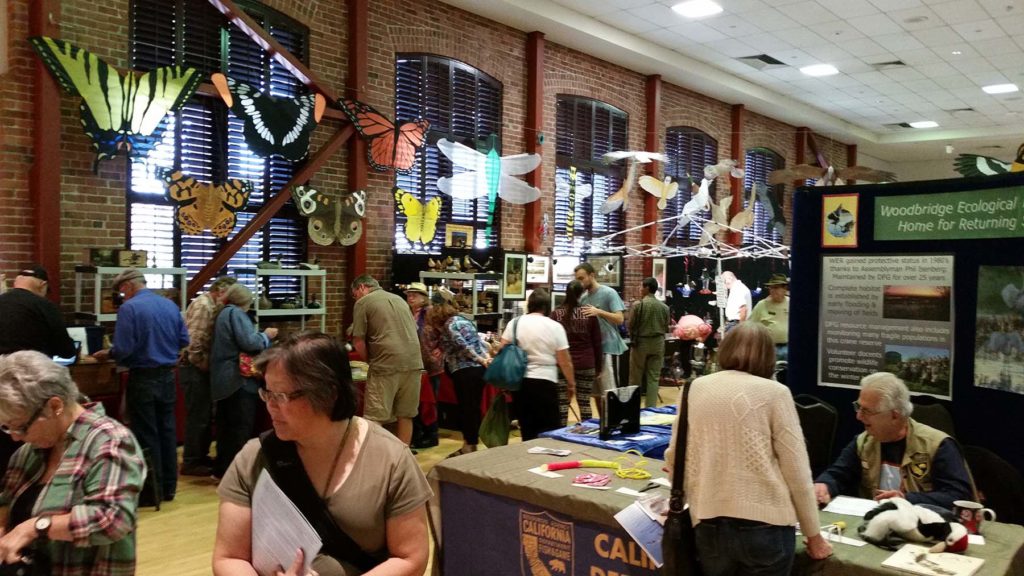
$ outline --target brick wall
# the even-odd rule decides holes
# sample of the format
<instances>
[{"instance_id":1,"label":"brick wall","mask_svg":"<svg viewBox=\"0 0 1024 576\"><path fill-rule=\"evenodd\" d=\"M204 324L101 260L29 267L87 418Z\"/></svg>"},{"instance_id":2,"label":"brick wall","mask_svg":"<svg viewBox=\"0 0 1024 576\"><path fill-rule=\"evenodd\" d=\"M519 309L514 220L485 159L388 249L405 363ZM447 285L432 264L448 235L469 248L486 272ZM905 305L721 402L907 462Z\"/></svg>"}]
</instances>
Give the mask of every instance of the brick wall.
<instances>
[{"instance_id":1,"label":"brick wall","mask_svg":"<svg viewBox=\"0 0 1024 576\"><path fill-rule=\"evenodd\" d=\"M394 59L397 52L421 52L441 55L465 62L496 78L503 86L503 153L522 153L526 141L539 135L524 130L526 97L526 34L433 0L375 0L369 3L369 74L362 98L388 115L394 111ZM78 122L78 99L63 95L61 110L61 267L63 308L71 310L74 264L80 261L83 247L123 247L126 241L125 191L126 159L120 158L102 163L98 175L92 173L93 152ZM9 0L10 30L10 69L0 83L0 195L4 208L0 221L0 270L10 272L32 257L34 234L48 232L32 230L32 209L28 204L28 176L32 163L32 68L36 61L26 42L30 0ZM541 213L553 214L556 95L567 94L590 97L615 106L629 114L629 147L642 149L646 124L645 76L550 42L546 44ZM347 58L347 19L345 2L269 0L265 3L311 27L310 67L339 96L346 94ZM63 0L61 24L62 37L121 67L128 65L128 0ZM687 125L699 128L719 140L719 158L743 156L730 149L730 103L721 102L665 82L662 100L663 127ZM370 171L367 189L368 203L364 229L368 253L367 271L385 282L389 282L394 230L393 175ZM328 269L328 293L321 296L329 310L328 331L339 332L348 290L348 257L345 248L310 246L310 253ZM789 165L795 162L795 128L749 111L744 129L744 147L767 146L782 154ZM524 206L502 205L502 246L517 251L525 246L523 226ZM347 151L340 152L310 182L324 191L347 190ZM342 123L328 119L315 131L311 147L314 153ZM642 223L642 191L636 189L625 221L628 228ZM845 166L844 144L818 138L836 166ZM627 288L638 285L644 264L637 259L627 259L625 281ZM629 233L626 242L640 243L640 230ZM791 209L791 192L786 193L786 208ZM542 249L550 249L550 237Z\"/></svg>"}]
</instances>

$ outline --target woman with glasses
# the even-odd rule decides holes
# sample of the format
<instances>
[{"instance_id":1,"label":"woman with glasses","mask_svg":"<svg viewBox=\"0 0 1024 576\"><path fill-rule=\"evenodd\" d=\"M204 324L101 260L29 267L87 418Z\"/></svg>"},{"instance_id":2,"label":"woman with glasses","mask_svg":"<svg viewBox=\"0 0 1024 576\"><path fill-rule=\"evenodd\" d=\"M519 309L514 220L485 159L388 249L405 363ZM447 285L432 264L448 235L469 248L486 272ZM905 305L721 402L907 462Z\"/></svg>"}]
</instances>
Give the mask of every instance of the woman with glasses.
<instances>
[{"instance_id":1,"label":"woman with glasses","mask_svg":"<svg viewBox=\"0 0 1024 576\"><path fill-rule=\"evenodd\" d=\"M372 570L382 574L422 576L429 556L425 504L433 494L407 446L375 423L355 416L357 401L347 354L336 340L321 333L306 333L263 353L255 363L264 376L265 386L259 392L271 415L274 430L246 444L233 461L218 489L221 501L213 561L214 575L254 574L252 545L253 493L258 479L264 469L306 516L325 542L320 555L313 559L311 569L321 576L356 575ZM285 574L305 576L303 555L299 551Z\"/></svg>"},{"instance_id":2,"label":"woman with glasses","mask_svg":"<svg viewBox=\"0 0 1024 576\"><path fill-rule=\"evenodd\" d=\"M250 374L243 374L240 364L243 356L255 355L268 348L278 332L277 328L268 328L261 333L247 314L253 301L253 293L243 284L233 284L223 294L223 307L215 319L210 357L211 397L216 407L216 433L217 454L214 470L215 477L222 477L235 455L252 436L256 418L258 381Z\"/></svg>"},{"instance_id":3,"label":"woman with glasses","mask_svg":"<svg viewBox=\"0 0 1024 576\"><path fill-rule=\"evenodd\" d=\"M819 519L804 438L789 388L771 379L775 363L775 347L767 328L757 322L741 322L727 333L717 352L721 371L695 379L689 386L688 431L684 487L695 529L698 556L705 575L740 574L761 576L788 575L795 556L795 524L799 521L805 535L808 555L817 560L831 556L831 545L818 533ZM665 462L674 463L678 418Z\"/></svg>"},{"instance_id":4,"label":"woman with glasses","mask_svg":"<svg viewBox=\"0 0 1024 576\"><path fill-rule=\"evenodd\" d=\"M26 573L49 574L131 575L135 573L135 530L138 499L146 470L138 443L127 427L106 416L100 403L80 403L80 394L68 371L37 351L23 351L0 357L0 430L24 443L12 457L0 490L0 561L4 564L33 563Z\"/></svg>"}]
</instances>

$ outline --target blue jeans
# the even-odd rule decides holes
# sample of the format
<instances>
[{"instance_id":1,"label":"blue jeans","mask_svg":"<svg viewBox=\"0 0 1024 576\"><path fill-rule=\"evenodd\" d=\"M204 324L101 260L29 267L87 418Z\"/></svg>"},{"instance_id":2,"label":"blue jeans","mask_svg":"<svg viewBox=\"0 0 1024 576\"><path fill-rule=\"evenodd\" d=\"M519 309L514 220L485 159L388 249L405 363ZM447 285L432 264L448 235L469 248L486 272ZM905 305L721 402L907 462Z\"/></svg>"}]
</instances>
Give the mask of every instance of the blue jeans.
<instances>
[{"instance_id":1,"label":"blue jeans","mask_svg":"<svg viewBox=\"0 0 1024 576\"><path fill-rule=\"evenodd\" d=\"M130 423L129 427L135 435L141 447L149 450L154 470L159 476L164 499L173 498L176 492L177 476L177 440L175 428L175 413L176 391L174 367L159 367L157 368L130 368L126 395L126 405Z\"/></svg>"},{"instance_id":2,"label":"blue jeans","mask_svg":"<svg viewBox=\"0 0 1024 576\"><path fill-rule=\"evenodd\" d=\"M189 364L179 367L179 377L184 390L186 415L183 460L183 465L200 465L207 464L212 438L212 427L213 405L211 396L210 373Z\"/></svg>"},{"instance_id":3,"label":"blue jeans","mask_svg":"<svg viewBox=\"0 0 1024 576\"><path fill-rule=\"evenodd\" d=\"M696 543L700 560L705 576L785 576L789 574L793 563L795 550L795 528L791 526L777 526L749 520L725 517L720 517L701 521L696 527Z\"/></svg>"}]
</instances>

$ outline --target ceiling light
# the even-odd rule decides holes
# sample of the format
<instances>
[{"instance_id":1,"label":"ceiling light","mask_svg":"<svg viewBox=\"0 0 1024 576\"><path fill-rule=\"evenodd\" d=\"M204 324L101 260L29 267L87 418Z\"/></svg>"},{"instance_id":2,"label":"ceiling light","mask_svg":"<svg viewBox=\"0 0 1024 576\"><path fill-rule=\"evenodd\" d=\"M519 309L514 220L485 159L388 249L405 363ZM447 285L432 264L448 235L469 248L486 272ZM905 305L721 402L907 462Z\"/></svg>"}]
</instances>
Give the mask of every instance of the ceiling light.
<instances>
[{"instance_id":1,"label":"ceiling light","mask_svg":"<svg viewBox=\"0 0 1024 576\"><path fill-rule=\"evenodd\" d=\"M953 55L961 55L962 53L962 51L958 50L954 50L950 53Z\"/></svg>"},{"instance_id":2,"label":"ceiling light","mask_svg":"<svg viewBox=\"0 0 1024 576\"><path fill-rule=\"evenodd\" d=\"M815 77L835 75L839 72L837 68L830 64L817 64L800 68L800 72L806 75Z\"/></svg>"},{"instance_id":3,"label":"ceiling light","mask_svg":"<svg viewBox=\"0 0 1024 576\"><path fill-rule=\"evenodd\" d=\"M1015 92L1019 90L1018 85L1011 83L1004 84L995 84L982 87L983 91L989 94L999 94Z\"/></svg>"},{"instance_id":4,"label":"ceiling light","mask_svg":"<svg viewBox=\"0 0 1024 576\"><path fill-rule=\"evenodd\" d=\"M932 121L919 121L915 122L909 122L910 127L918 129L930 128L934 128L939 126L938 122Z\"/></svg>"},{"instance_id":5,"label":"ceiling light","mask_svg":"<svg viewBox=\"0 0 1024 576\"><path fill-rule=\"evenodd\" d=\"M672 7L674 11L687 18L695 19L714 15L722 12L723 8L718 4L712 0L688 0L688 1L677 4Z\"/></svg>"}]
</instances>

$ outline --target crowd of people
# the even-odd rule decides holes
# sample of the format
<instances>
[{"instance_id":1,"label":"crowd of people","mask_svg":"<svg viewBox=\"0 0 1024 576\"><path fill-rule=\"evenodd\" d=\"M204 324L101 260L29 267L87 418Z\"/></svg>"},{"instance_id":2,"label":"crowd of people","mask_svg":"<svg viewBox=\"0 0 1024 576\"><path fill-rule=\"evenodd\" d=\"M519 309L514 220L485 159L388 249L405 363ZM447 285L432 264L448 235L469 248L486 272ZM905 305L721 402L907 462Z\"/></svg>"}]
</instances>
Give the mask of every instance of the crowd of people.
<instances>
[{"instance_id":1,"label":"crowd of people","mask_svg":"<svg viewBox=\"0 0 1024 576\"><path fill-rule=\"evenodd\" d=\"M40 267L27 267L0 301L0 310L30 326L19 339L6 332L0 340L0 430L24 444L14 452L0 487L0 564L32 564L54 574L134 574L135 524L147 474L156 479L150 501L173 500L177 485L174 372L178 370L186 395L187 415L182 473L218 477L220 504L212 571L217 575L254 574L253 507L259 477L267 473L310 521L325 543L320 555L306 559L300 550L281 574L357 575L378 568L389 574L422 575L428 561L427 502L433 494L414 457L413 442L437 443L436 421L426 421L419 408L421 390L436 393L444 373L453 383L463 444L451 457L477 451L486 370L502 347L515 344L526 353L526 375L513 396L524 441L565 425L574 400L584 420L616 384L613 359L627 350L619 327L626 322L631 342L629 383L644 387L648 407L655 405L671 311L655 297L660 287L654 278L644 278L629 313L616 291L598 282L592 265L582 262L554 311L549 291L537 288L527 298L526 314L509 321L493 347L459 310L453 291L412 283L401 298L365 274L353 280L352 348L368 365L362 411L344 342L319 332L301 332L279 340L276 328L259 329L248 314L253 292L230 277L219 278L182 313L171 301L148 289L142 272L130 268L113 279L114 291L123 298L111 348L94 353L127 368L127 427L106 415L102 406L81 396L67 369L50 358L69 353L68 338L55 307L45 299L47 275ZM812 481L804 439L789 389L772 377L788 342L788 278L769 280L770 296L750 311L749 292L737 278L724 275L731 314L717 352L721 370L690 382L687 452L684 482L704 574L788 574L794 558L794 525L818 526L817 508L841 493L880 500L895 497L949 508L955 500L978 498L959 446L948 435L914 420L907 387L898 375L881 372L864 377L854 410L865 431L848 444L834 464ZM831 555L831 545L814 531L805 537L807 554L818 560ZM705 339L711 329L701 321L675 327L682 338ZM259 400L264 402L273 427L255 438ZM679 421L665 459L673 464ZM215 439L217 460L209 457Z\"/></svg>"}]
</instances>

